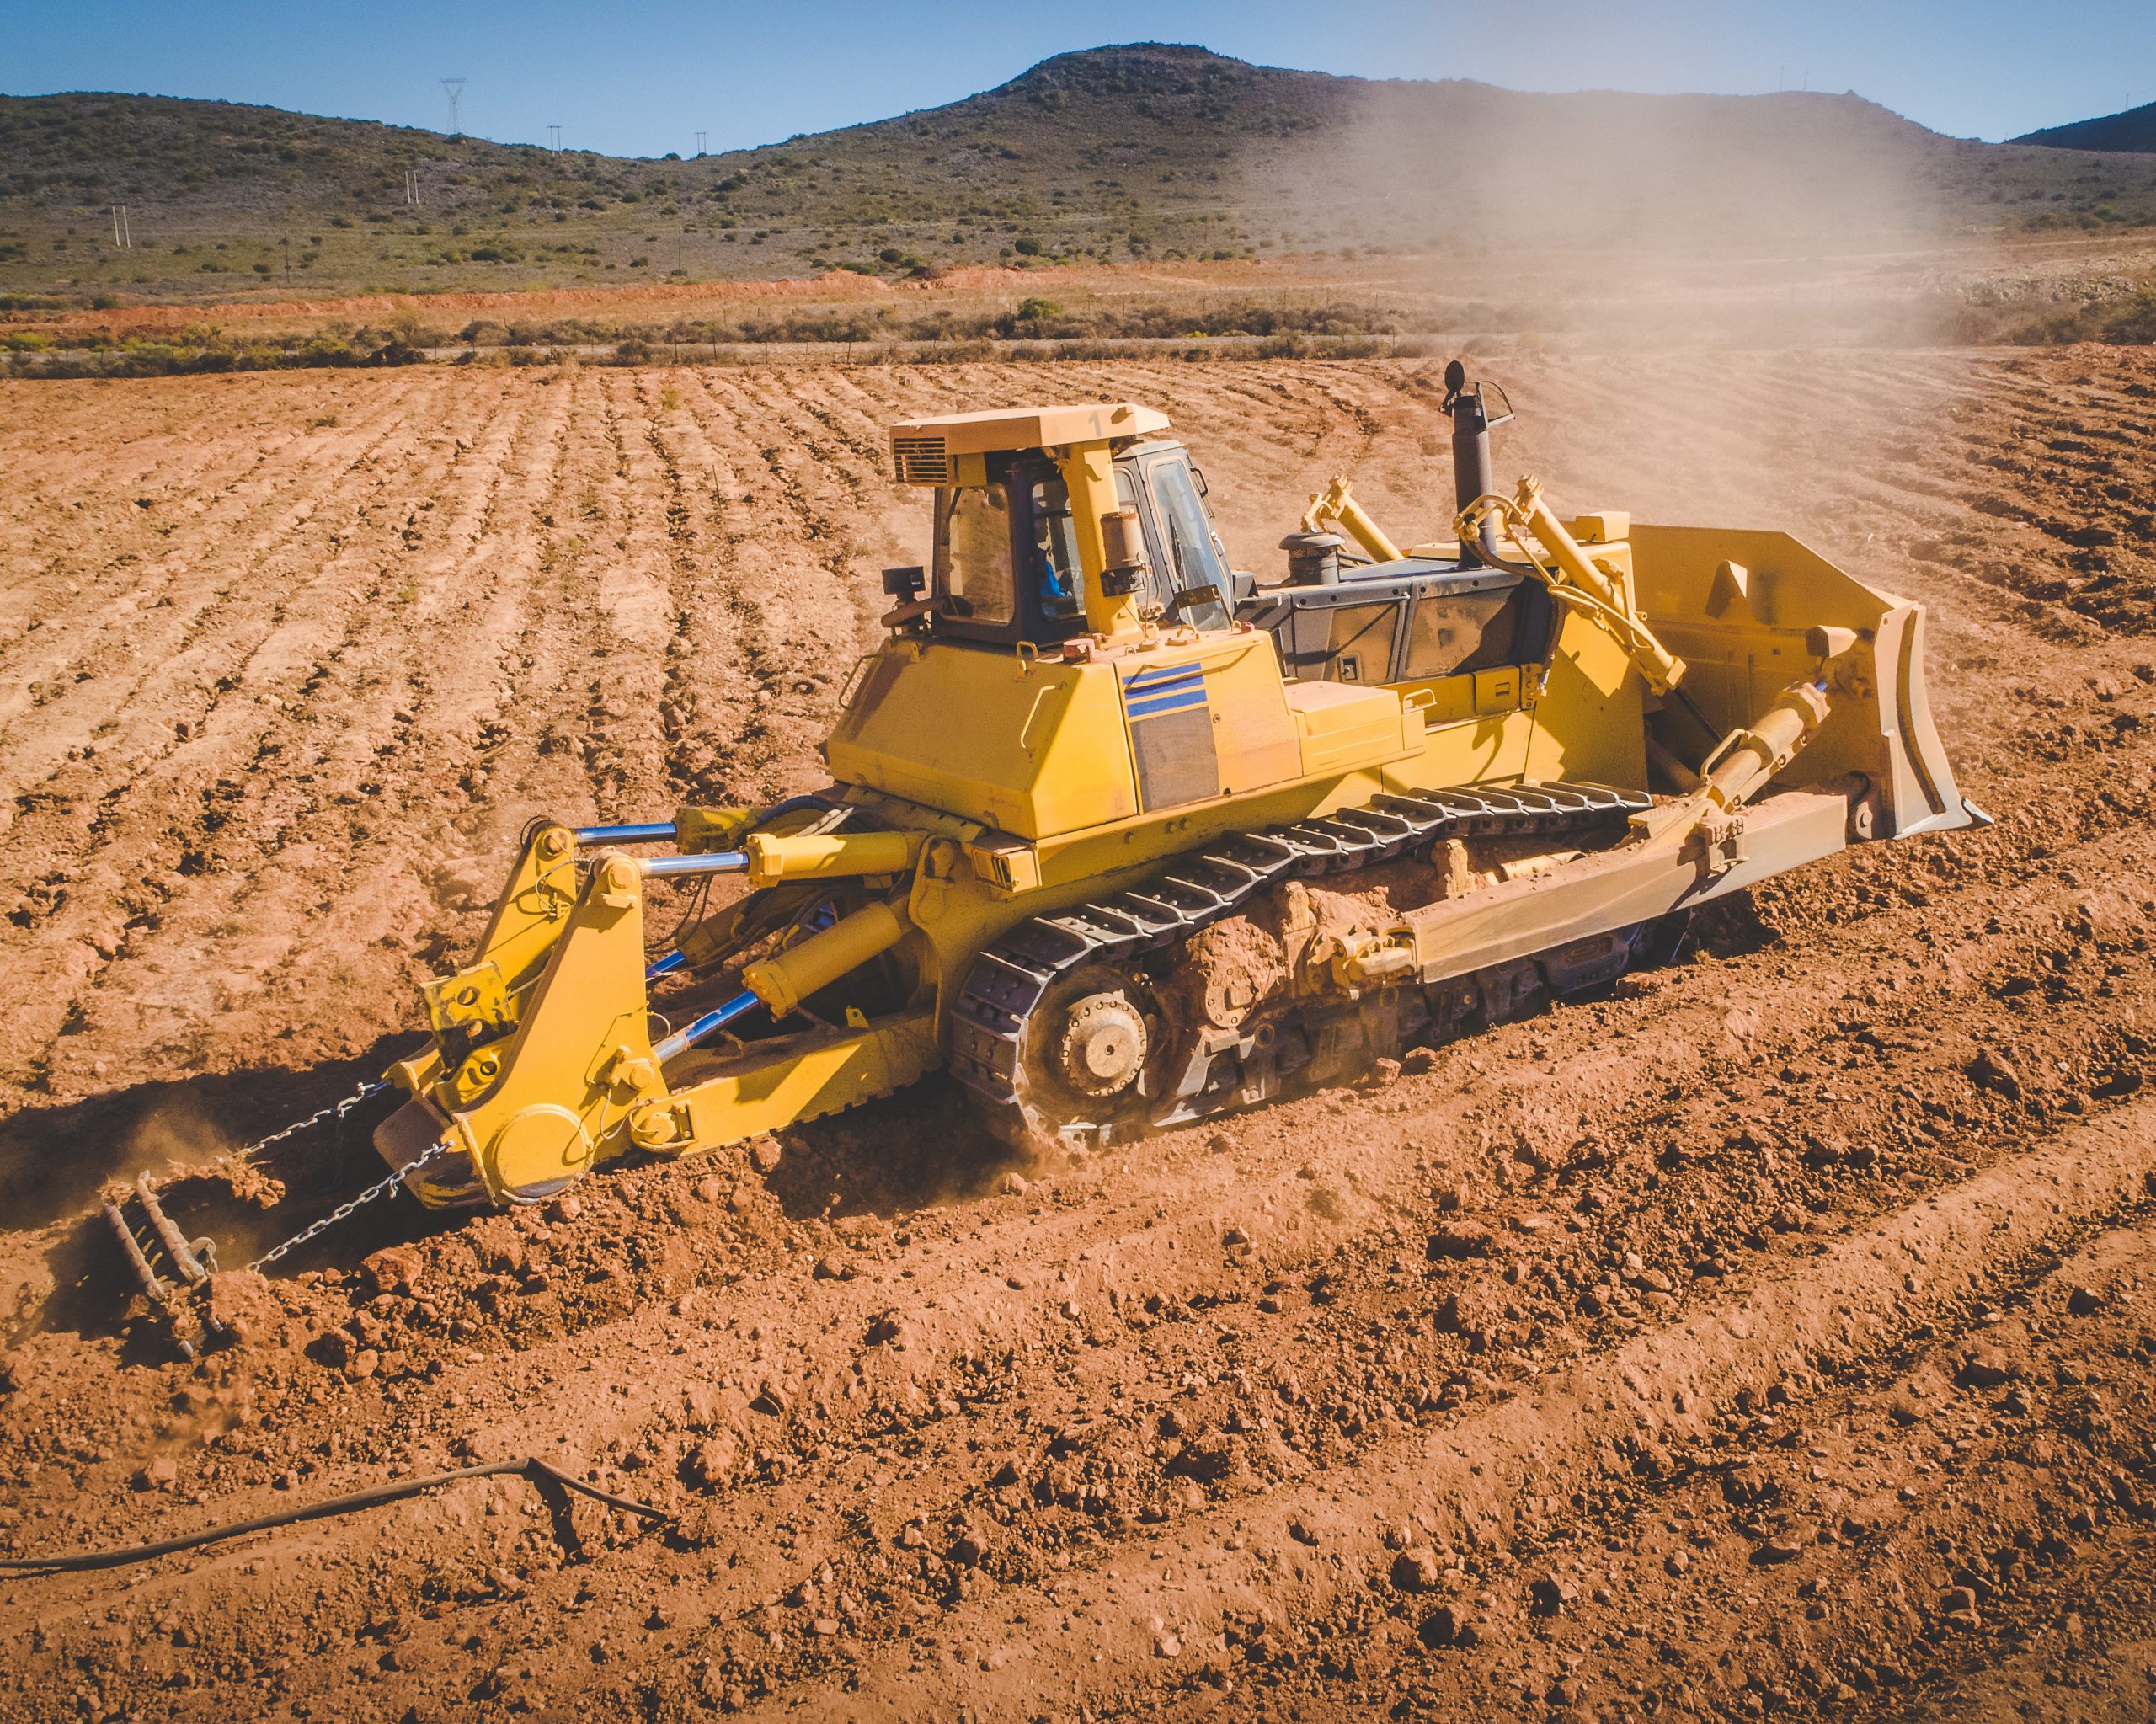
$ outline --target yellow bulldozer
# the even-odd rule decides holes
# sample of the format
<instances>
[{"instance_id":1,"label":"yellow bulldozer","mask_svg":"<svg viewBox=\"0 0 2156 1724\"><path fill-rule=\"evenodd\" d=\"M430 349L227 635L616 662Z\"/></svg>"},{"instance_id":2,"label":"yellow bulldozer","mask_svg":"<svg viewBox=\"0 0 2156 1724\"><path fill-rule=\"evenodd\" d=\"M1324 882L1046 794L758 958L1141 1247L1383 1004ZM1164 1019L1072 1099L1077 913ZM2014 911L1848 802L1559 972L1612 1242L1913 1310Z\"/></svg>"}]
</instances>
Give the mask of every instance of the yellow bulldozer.
<instances>
[{"instance_id":1,"label":"yellow bulldozer","mask_svg":"<svg viewBox=\"0 0 2156 1724\"><path fill-rule=\"evenodd\" d=\"M685 806L647 825L533 824L472 961L424 988L430 1044L389 1074L408 1098L374 1134L392 1174L430 1206L543 1201L610 1158L707 1152L856 1105L947 1069L992 1129L1016 1141L1113 1142L1354 1077L1383 1056L1518 1017L1673 955L1695 907L1854 842L1954 829L1984 817L1960 797L1925 705L1920 606L1872 590L1780 532L1639 526L1615 510L1559 518L1532 478L1504 492L1491 481L1490 430L1511 408L1454 364L1446 376L1454 454L1453 539L1401 549L1337 479L1286 536L1287 578L1267 585L1233 571L1208 509L1206 479L1161 413L1133 403L1020 408L911 421L889 430L894 477L933 499L929 562L884 572L886 639L852 669L825 750L831 786L764 808ZM681 931L654 951L659 907Z\"/></svg>"}]
</instances>

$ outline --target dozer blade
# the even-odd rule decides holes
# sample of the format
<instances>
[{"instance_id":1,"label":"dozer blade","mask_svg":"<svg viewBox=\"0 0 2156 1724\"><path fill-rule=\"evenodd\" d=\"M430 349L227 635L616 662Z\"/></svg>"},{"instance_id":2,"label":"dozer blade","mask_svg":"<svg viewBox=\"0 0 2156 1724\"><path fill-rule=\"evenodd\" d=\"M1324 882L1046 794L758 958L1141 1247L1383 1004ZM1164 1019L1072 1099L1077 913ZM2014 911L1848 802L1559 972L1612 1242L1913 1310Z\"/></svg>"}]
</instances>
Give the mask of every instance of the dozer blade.
<instances>
[{"instance_id":1,"label":"dozer blade","mask_svg":"<svg viewBox=\"0 0 2156 1724\"><path fill-rule=\"evenodd\" d=\"M1988 819L1961 797L1930 714L1923 668L1922 607L1857 580L1790 536L1777 531L1632 525L1630 530L1638 603L1662 641L1687 663L1681 691L1713 731L1707 742L1749 723L1790 683L1824 666L1830 714L1776 783L1785 788L1824 787L1854 773L1869 787L1856 836L1883 838L1956 829ZM1675 754L1697 759L1700 735L1680 702L1670 704L1655 722Z\"/></svg>"}]
</instances>

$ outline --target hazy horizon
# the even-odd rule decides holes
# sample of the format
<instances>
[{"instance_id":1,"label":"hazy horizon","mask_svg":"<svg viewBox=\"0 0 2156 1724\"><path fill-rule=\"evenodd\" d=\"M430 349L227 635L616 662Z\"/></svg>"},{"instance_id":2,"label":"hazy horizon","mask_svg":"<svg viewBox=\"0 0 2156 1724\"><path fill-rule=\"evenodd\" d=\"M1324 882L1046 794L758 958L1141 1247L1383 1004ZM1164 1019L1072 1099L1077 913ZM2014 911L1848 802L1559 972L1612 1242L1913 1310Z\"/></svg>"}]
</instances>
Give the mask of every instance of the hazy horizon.
<instances>
[{"instance_id":1,"label":"hazy horizon","mask_svg":"<svg viewBox=\"0 0 2156 1724\"><path fill-rule=\"evenodd\" d=\"M222 0L182 13L123 0L19 23L0 63L0 94L117 93L221 100L445 131L452 111L441 79L463 78L457 129L494 142L546 145L558 125L563 148L649 157L734 150L939 106L1002 83L1054 54L1139 40L1176 41L1265 65L1371 78L1476 80L1521 91L1753 95L1784 89L1855 93L1943 135L1992 140L2121 110L2156 96L2156 70L2137 90L2127 67L2156 68L2156 8L2104 0L2082 8L2069 40L2024 7L1913 0L1888 6L1769 0L1740 17L1708 0L1668 0L1617 16L1587 0L1418 6L1375 0L1311 12L1275 3L1102 4L1079 26L1048 18L1013 29L1008 11L965 0L936 14L936 29L889 40L889 13L834 0L775 10L655 0L604 14L543 0L511 9L495 0L436 10L387 0L344 29L253 0Z\"/></svg>"}]
</instances>

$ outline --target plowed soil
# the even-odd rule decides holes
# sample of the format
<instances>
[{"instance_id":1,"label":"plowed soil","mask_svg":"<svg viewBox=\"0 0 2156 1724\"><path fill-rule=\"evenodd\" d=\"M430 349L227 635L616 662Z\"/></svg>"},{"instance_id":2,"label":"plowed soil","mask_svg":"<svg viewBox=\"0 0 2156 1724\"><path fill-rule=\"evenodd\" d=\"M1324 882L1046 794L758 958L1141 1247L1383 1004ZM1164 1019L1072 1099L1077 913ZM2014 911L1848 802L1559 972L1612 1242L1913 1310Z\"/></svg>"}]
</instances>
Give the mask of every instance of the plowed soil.
<instances>
[{"instance_id":1,"label":"plowed soil","mask_svg":"<svg viewBox=\"0 0 2156 1724\"><path fill-rule=\"evenodd\" d=\"M881 607L878 568L921 557L925 512L884 471L889 419L1033 398L1132 398L1167 408L1196 450L1237 560L1266 571L1305 495L1341 472L1399 538L1440 531L1450 480L1435 370L1406 362L286 374L124 384L1 384L0 941L11 1001L0 1029L0 1555L43 1554L154 1540L472 1461L534 1455L677 1517L663 1528L501 1477L101 1574L0 1576L0 1716L29 1718L871 1717L2147 1718L2156 1702L2156 1113L2151 1109L2156 360L2072 350L1495 358L1522 418L1500 432L1499 468L1542 472L1560 503L1658 520L1789 526L1854 572L1929 606L1931 694L1963 787L1997 826L1849 852L1718 913L1684 962L1342 1091L1067 1165L1014 1165L939 1083L739 1154L603 1171L544 1211L472 1220L376 1203L268 1271L218 1284L236 1342L189 1364L129 1300L98 1193L147 1169L233 1267L376 1178L366 1110L268 1149L247 1179L210 1168L218 1153L347 1094L413 1041L418 984L468 944L530 818L652 818L680 801L766 798L823 782L814 748Z\"/></svg>"}]
</instances>

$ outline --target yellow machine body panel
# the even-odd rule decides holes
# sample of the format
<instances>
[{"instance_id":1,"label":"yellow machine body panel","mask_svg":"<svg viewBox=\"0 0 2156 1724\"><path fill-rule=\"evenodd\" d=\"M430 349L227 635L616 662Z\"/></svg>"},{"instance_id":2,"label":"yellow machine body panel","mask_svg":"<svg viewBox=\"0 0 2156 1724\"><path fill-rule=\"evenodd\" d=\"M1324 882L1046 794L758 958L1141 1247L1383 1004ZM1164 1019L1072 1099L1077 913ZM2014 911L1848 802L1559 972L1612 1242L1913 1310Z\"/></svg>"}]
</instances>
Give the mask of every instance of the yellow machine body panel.
<instances>
[{"instance_id":1,"label":"yellow machine body panel","mask_svg":"<svg viewBox=\"0 0 2156 1724\"><path fill-rule=\"evenodd\" d=\"M1077 659L1040 659L955 643L896 640L871 657L825 750L835 777L1030 840L1044 841L1403 761L1421 750L1421 718L1387 691L1283 682L1269 636L1240 630L1167 640L1145 650Z\"/></svg>"}]
</instances>

